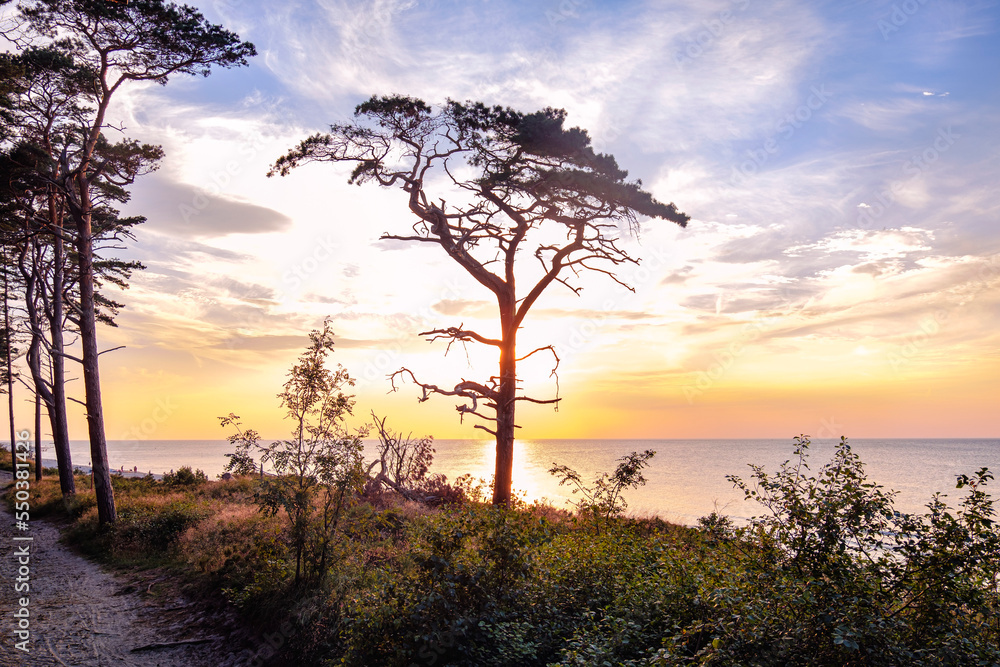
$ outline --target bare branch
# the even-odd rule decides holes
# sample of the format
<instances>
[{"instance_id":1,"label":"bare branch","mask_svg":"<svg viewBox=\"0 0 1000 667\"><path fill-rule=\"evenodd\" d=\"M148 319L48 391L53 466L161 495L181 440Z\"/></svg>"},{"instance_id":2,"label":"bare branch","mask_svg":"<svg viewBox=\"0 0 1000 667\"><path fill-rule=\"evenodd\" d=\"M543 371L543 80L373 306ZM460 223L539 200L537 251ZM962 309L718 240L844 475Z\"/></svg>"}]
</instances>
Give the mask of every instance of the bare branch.
<instances>
[{"instance_id":1,"label":"bare branch","mask_svg":"<svg viewBox=\"0 0 1000 667\"><path fill-rule=\"evenodd\" d=\"M474 427L475 428L481 429L489 433L495 437L497 436L497 435L496 431L490 429L484 426L479 424L475 424Z\"/></svg>"},{"instance_id":2,"label":"bare branch","mask_svg":"<svg viewBox=\"0 0 1000 667\"><path fill-rule=\"evenodd\" d=\"M430 342L443 338L449 338L453 340L469 341L470 340L497 347L502 347L502 341L495 339L486 338L476 332L463 329L464 323L456 327L451 327L444 329L436 329L429 331L419 333L420 336L433 336L427 339Z\"/></svg>"},{"instance_id":3,"label":"bare branch","mask_svg":"<svg viewBox=\"0 0 1000 667\"><path fill-rule=\"evenodd\" d=\"M409 375L412 382L424 390L424 397L421 402L425 401L429 397L428 392L444 395L453 395L469 397L486 398L495 401L498 397L498 393L492 389L486 387L481 384L465 380L455 385L454 390L445 390L433 385L422 383L417 380L411 370L406 368L402 368L389 376L393 384L392 391L398 390L395 386L395 378L404 374Z\"/></svg>"},{"instance_id":4,"label":"bare branch","mask_svg":"<svg viewBox=\"0 0 1000 667\"><path fill-rule=\"evenodd\" d=\"M537 399L530 397L524 396L514 397L514 401L528 401L533 403L542 404L556 404L562 400L562 398L546 399Z\"/></svg>"}]
</instances>

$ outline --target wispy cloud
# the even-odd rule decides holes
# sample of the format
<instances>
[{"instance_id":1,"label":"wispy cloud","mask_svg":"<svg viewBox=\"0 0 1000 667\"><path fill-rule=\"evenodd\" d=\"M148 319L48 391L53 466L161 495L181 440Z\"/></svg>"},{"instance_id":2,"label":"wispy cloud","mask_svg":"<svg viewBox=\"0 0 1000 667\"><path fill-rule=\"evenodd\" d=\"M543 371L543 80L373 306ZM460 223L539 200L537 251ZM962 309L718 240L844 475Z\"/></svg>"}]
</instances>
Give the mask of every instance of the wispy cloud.
<instances>
[{"instance_id":1,"label":"wispy cloud","mask_svg":"<svg viewBox=\"0 0 1000 667\"><path fill-rule=\"evenodd\" d=\"M606 281L589 280L581 297L553 289L528 319L520 344L554 342L565 350L565 392L611 386L622 411L637 400L651 412L678 398L682 387L738 341L746 350L720 380L770 382L791 364L835 379L891 372L885 359L938 310L950 314L908 366L952 364L995 350L1000 322L997 281L983 272L1000 250L996 221L1000 211L1000 118L994 93L975 71L999 67L995 2L934 2L891 22L896 2L809 3L732 0L596 3L378 0L369 4L332 0L295 5L241 1L205 5L255 42L262 54L248 71L143 88L121 97L115 112L138 138L165 145L168 157L161 172L138 183L127 212L149 216L129 254L150 266L134 279L121 329L109 335L195 377L197 366L234 372L241 362L276 365L302 344L302 334L329 315L343 341L343 358L357 361L374 386L404 361L438 373L438 364L496 363L460 353L441 361L441 350L412 334L458 317L493 324L496 310L488 293L430 250L376 240L382 231L406 229L412 218L388 190L347 187L344 169L314 164L285 179L263 179L269 163L303 137L349 117L357 103L374 93L411 93L432 102L471 98L527 110L557 106L656 195L694 216L686 231L649 221L639 241L622 241L646 262L625 272L635 294ZM895 27L884 37L880 19Z\"/></svg>"}]
</instances>

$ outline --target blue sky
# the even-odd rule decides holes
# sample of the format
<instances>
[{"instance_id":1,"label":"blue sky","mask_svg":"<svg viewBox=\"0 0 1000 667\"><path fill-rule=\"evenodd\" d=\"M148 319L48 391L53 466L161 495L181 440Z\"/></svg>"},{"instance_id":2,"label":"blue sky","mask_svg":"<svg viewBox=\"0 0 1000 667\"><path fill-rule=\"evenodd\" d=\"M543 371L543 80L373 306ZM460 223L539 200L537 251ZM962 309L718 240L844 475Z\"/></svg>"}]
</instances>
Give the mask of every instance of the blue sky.
<instances>
[{"instance_id":1,"label":"blue sky","mask_svg":"<svg viewBox=\"0 0 1000 667\"><path fill-rule=\"evenodd\" d=\"M523 338L563 349L562 409L526 411L522 423L538 437L783 437L802 432L829 437L996 436L995 383L1000 366L1000 191L999 8L996 2L763 2L415 1L265 3L241 0L193 4L258 47L251 67L123 91L114 112L130 136L164 145L167 155L160 170L136 185L129 211L149 217L131 253L150 267L133 281L119 330L106 332L106 343L129 345L104 361L113 428L139 437L216 437L214 417L232 411L253 416L260 431L280 433L274 394L309 330L329 315L340 338L338 358L358 379L359 402L440 437L474 437L445 398L417 407L411 389L387 396L385 374L406 363L438 382L492 372L490 357L450 355L412 335L427 325L492 324L488 295L428 249L400 249L377 242L379 234L411 225L397 192L347 186L345 169L311 164L284 178L265 179L268 164L303 137L349 118L355 105L373 94L403 93L437 103L447 98L480 100L527 110L559 106L654 194L693 216L687 230L650 223L628 247L645 260L643 271L629 274L635 294L599 278L587 279L583 296L554 292L537 305ZM544 396L555 391L544 368L524 368L527 385ZM167 419L150 421L158 400L180 406Z\"/></svg>"}]
</instances>

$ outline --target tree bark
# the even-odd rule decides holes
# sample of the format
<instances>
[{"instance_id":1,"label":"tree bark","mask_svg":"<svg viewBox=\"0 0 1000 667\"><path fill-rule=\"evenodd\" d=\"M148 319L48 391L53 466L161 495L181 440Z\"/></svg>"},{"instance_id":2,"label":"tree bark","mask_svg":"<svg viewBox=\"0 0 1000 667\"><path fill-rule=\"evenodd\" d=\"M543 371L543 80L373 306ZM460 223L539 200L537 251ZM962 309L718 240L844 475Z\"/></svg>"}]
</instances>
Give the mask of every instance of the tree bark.
<instances>
[{"instance_id":1,"label":"tree bark","mask_svg":"<svg viewBox=\"0 0 1000 667\"><path fill-rule=\"evenodd\" d=\"M12 345L13 339L9 314L9 282L10 278L7 267L4 271L4 322L6 337L5 363L8 371L7 384L10 442L12 471L16 470L16 441L14 407L13 384L14 372L12 362Z\"/></svg>"},{"instance_id":2,"label":"tree bark","mask_svg":"<svg viewBox=\"0 0 1000 667\"><path fill-rule=\"evenodd\" d=\"M38 310L38 284L41 279L38 240L30 236L28 223L25 222L26 239L18 260L19 269L24 281L24 301L31 337L26 357L34 388L35 400L35 430L37 439L40 428L40 401L45 399L46 403L51 401L51 394L45 384L41 368L41 321ZM36 460L36 475L38 475L38 465Z\"/></svg>"},{"instance_id":3,"label":"tree bark","mask_svg":"<svg viewBox=\"0 0 1000 667\"><path fill-rule=\"evenodd\" d=\"M35 431L35 477L36 481L41 481L43 476L42 455L41 424L41 396L36 391L35 398L35 413L34 417Z\"/></svg>"},{"instance_id":4,"label":"tree bark","mask_svg":"<svg viewBox=\"0 0 1000 667\"><path fill-rule=\"evenodd\" d=\"M92 205L85 163L77 179L79 187L80 215L76 216L77 230L76 240L80 298L80 323L85 399L95 493L100 524L113 523L117 517L107 455L99 370L94 287L92 227Z\"/></svg>"},{"instance_id":5,"label":"tree bark","mask_svg":"<svg viewBox=\"0 0 1000 667\"><path fill-rule=\"evenodd\" d=\"M75 494L75 487L69 438L65 384L65 365L63 332L64 320L64 304L63 300L64 280L63 263L65 255L63 236L62 216L57 214L54 208L55 196L50 191L50 223L53 229L53 270L50 329L51 334L52 392L52 402L47 404L59 476L61 492L64 497Z\"/></svg>"},{"instance_id":6,"label":"tree bark","mask_svg":"<svg viewBox=\"0 0 1000 667\"><path fill-rule=\"evenodd\" d=\"M516 395L516 339L517 328L514 317L514 299L512 295L500 299L502 338L502 344L500 350L498 398L496 404L496 461L494 483L493 504L499 506L509 506L511 501Z\"/></svg>"}]
</instances>

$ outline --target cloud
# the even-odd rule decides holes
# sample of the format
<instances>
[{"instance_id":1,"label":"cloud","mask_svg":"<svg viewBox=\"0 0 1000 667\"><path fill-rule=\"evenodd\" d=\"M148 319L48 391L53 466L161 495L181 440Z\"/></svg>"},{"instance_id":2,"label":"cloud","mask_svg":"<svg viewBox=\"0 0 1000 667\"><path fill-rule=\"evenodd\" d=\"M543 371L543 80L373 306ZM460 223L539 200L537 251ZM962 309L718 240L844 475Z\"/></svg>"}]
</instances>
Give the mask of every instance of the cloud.
<instances>
[{"instance_id":1,"label":"cloud","mask_svg":"<svg viewBox=\"0 0 1000 667\"><path fill-rule=\"evenodd\" d=\"M618 310L574 309L544 308L531 311L531 315L540 319L553 319L576 318L604 321L610 319L621 319L635 321L653 319L661 317L659 314L650 312Z\"/></svg>"},{"instance_id":2,"label":"cloud","mask_svg":"<svg viewBox=\"0 0 1000 667\"><path fill-rule=\"evenodd\" d=\"M863 262L894 258L902 258L915 253L920 253L932 250L933 232L927 230L909 227L881 231L867 230L849 230L836 232L816 242L793 246L784 250L785 254L793 257L808 254L856 253Z\"/></svg>"},{"instance_id":3,"label":"cloud","mask_svg":"<svg viewBox=\"0 0 1000 667\"><path fill-rule=\"evenodd\" d=\"M142 206L133 208L148 218L147 226L157 231L179 237L207 238L227 236L233 234L254 234L283 232L290 229L292 221L287 215L270 208L224 195L219 195L190 184L169 180L161 176L153 175L140 180L134 187L135 198L141 198Z\"/></svg>"},{"instance_id":4,"label":"cloud","mask_svg":"<svg viewBox=\"0 0 1000 667\"><path fill-rule=\"evenodd\" d=\"M838 114L872 131L883 133L891 132L901 134L908 133L921 124L919 118L932 116L940 112L937 108L929 105L922 99L915 99L911 97L899 97L894 99L884 100L873 100L869 98L855 99L839 108ZM934 94L925 92L926 97Z\"/></svg>"},{"instance_id":5,"label":"cloud","mask_svg":"<svg viewBox=\"0 0 1000 667\"><path fill-rule=\"evenodd\" d=\"M167 259L174 261L180 260L199 263L219 261L237 263L244 262L253 259L252 255L245 253L218 247L186 238L179 238L155 232L148 225L137 228L137 241L136 248L145 262L155 262Z\"/></svg>"},{"instance_id":6,"label":"cloud","mask_svg":"<svg viewBox=\"0 0 1000 667\"><path fill-rule=\"evenodd\" d=\"M431 306L433 310L443 315L450 316L466 315L467 316L481 318L488 318L496 315L496 306L486 301L481 301L454 299L452 300L443 300L435 303Z\"/></svg>"},{"instance_id":7,"label":"cloud","mask_svg":"<svg viewBox=\"0 0 1000 667\"><path fill-rule=\"evenodd\" d=\"M660 281L659 285L684 285L688 279L694 268L692 265L687 265L674 271Z\"/></svg>"},{"instance_id":8,"label":"cloud","mask_svg":"<svg viewBox=\"0 0 1000 667\"><path fill-rule=\"evenodd\" d=\"M237 333L233 333L218 342L217 347L233 350L239 350L259 352L276 352L290 350L301 349L308 343L308 339L302 335L270 335L266 334L248 335ZM338 336L335 340L335 348L373 348L378 349L384 347L388 341L382 340L365 340L351 339Z\"/></svg>"}]
</instances>

